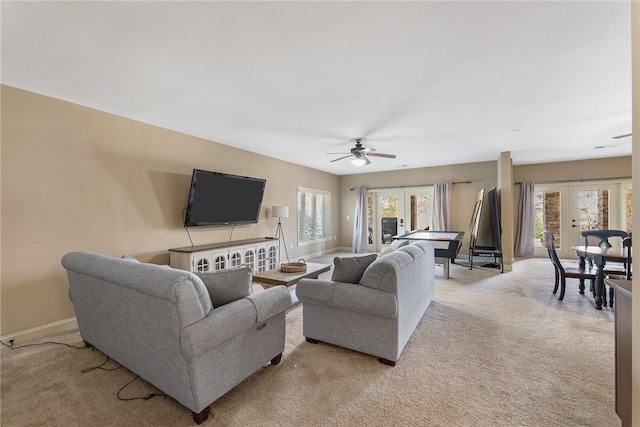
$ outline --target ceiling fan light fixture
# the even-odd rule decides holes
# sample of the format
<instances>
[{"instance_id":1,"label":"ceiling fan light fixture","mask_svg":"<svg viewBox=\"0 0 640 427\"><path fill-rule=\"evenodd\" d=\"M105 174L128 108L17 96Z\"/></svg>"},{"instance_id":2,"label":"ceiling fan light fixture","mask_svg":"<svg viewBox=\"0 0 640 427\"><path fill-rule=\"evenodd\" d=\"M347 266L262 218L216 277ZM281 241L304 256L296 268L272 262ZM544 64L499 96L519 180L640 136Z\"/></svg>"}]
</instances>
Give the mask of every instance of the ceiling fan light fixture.
<instances>
[{"instance_id":1,"label":"ceiling fan light fixture","mask_svg":"<svg viewBox=\"0 0 640 427\"><path fill-rule=\"evenodd\" d=\"M357 167L360 167L366 164L367 163L365 159L361 157L357 157L351 160L350 159L350 163Z\"/></svg>"}]
</instances>

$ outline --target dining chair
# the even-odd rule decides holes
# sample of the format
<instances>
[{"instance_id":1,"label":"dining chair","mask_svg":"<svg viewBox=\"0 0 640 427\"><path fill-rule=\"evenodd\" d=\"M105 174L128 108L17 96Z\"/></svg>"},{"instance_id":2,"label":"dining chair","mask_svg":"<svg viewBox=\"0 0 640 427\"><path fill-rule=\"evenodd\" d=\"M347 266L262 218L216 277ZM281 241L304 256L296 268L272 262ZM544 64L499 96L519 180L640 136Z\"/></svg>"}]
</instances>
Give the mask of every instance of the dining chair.
<instances>
[{"instance_id":1,"label":"dining chair","mask_svg":"<svg viewBox=\"0 0 640 427\"><path fill-rule=\"evenodd\" d=\"M617 273L606 273L607 271L606 269L605 272L609 278L613 279L626 280L631 280L632 274L632 237L631 236L624 238L622 243L624 248L626 249L626 261L624 267L624 271ZM609 303L612 308L614 301L615 290L610 285L609 292Z\"/></svg>"},{"instance_id":2,"label":"dining chair","mask_svg":"<svg viewBox=\"0 0 640 427\"><path fill-rule=\"evenodd\" d=\"M631 264L632 262L632 237L625 237L622 242L622 247L626 249L626 258L623 265L624 268L621 270L607 270L605 267L605 274L612 278L624 280L631 280L632 272Z\"/></svg>"},{"instance_id":3,"label":"dining chair","mask_svg":"<svg viewBox=\"0 0 640 427\"><path fill-rule=\"evenodd\" d=\"M627 232L622 230L595 229L593 230L585 230L581 232L581 234L584 240L584 246L597 246L603 248L612 247L612 239L620 238L621 242L630 235ZM621 268L605 269L605 274L624 274L625 269L621 266ZM593 261L591 258L587 258L591 269L593 266Z\"/></svg>"},{"instance_id":4,"label":"dining chair","mask_svg":"<svg viewBox=\"0 0 640 427\"><path fill-rule=\"evenodd\" d=\"M555 282L553 292L555 295L560 285L560 292L559 301L563 300L566 288L566 278L589 279L591 283L591 289L595 289L595 281L596 275L595 270L587 270L574 267L567 267L563 266L558 257L554 244L554 238L553 234L547 231L543 231L544 243L547 250L555 271ZM584 294L584 289L581 288L579 293Z\"/></svg>"}]
</instances>

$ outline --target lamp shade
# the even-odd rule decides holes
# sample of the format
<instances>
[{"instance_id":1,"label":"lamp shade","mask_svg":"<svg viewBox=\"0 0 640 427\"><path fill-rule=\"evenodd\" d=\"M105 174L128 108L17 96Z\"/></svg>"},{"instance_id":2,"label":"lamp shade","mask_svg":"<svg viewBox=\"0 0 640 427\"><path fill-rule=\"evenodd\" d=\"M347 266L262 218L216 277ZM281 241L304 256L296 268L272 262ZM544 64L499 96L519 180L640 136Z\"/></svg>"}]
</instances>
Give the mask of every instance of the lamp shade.
<instances>
[{"instance_id":1,"label":"lamp shade","mask_svg":"<svg viewBox=\"0 0 640 427\"><path fill-rule=\"evenodd\" d=\"M289 214L289 207L287 206L272 206L271 212L271 216L274 217L284 218L288 218Z\"/></svg>"}]
</instances>

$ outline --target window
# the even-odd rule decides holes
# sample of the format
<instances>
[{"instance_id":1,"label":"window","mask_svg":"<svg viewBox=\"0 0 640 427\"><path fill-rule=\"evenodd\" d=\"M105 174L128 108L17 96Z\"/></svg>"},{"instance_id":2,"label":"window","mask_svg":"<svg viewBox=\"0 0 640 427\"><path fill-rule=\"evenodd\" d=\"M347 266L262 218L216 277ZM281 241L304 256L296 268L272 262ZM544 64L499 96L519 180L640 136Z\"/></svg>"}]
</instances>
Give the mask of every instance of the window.
<instances>
[{"instance_id":1,"label":"window","mask_svg":"<svg viewBox=\"0 0 640 427\"><path fill-rule=\"evenodd\" d=\"M554 247L560 250L561 236L561 224L560 220L561 216L561 192L548 190L550 191L535 191L535 226L535 234L534 247L544 248L543 235L543 231L546 230L553 234L554 238Z\"/></svg>"},{"instance_id":2,"label":"window","mask_svg":"<svg viewBox=\"0 0 640 427\"><path fill-rule=\"evenodd\" d=\"M317 190L299 187L297 196L298 226L298 244L302 244L328 240L331 238L331 193L327 191Z\"/></svg>"}]
</instances>

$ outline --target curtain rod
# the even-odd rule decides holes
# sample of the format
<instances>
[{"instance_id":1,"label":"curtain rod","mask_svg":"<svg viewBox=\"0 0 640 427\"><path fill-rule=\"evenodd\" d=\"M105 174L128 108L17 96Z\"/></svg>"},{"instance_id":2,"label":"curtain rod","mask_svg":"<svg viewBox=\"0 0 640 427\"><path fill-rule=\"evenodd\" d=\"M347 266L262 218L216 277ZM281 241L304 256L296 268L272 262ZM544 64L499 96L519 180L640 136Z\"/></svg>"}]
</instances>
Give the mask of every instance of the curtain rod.
<instances>
[{"instance_id":1,"label":"curtain rod","mask_svg":"<svg viewBox=\"0 0 640 427\"><path fill-rule=\"evenodd\" d=\"M618 180L624 180L631 179L631 176L619 176L621 177L599 178L575 179L560 180L550 181L535 181L535 184L552 184L560 183L583 182L597 181ZM521 185L523 182L515 182L514 185Z\"/></svg>"},{"instance_id":2,"label":"curtain rod","mask_svg":"<svg viewBox=\"0 0 640 427\"><path fill-rule=\"evenodd\" d=\"M391 190L392 189L417 187L421 187L430 185L434 185L432 184L417 184L415 185L402 186L386 187L381 187L367 188L367 190L383 190L387 189ZM452 185L461 184L470 184L471 182L469 179L468 181L452 182ZM352 191L356 188L350 188L350 191Z\"/></svg>"}]
</instances>

